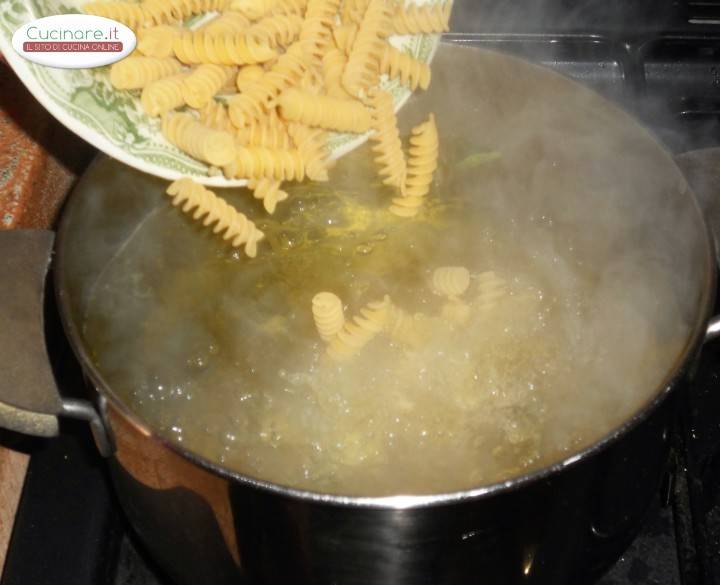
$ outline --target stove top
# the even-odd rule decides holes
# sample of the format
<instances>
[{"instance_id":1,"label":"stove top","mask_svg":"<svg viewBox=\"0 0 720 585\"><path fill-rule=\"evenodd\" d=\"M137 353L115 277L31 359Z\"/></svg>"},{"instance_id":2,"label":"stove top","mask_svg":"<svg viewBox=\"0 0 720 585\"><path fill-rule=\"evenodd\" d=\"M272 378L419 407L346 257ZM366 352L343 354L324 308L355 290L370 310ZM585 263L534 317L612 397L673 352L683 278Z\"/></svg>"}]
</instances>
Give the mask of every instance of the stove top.
<instances>
[{"instance_id":1,"label":"stove top","mask_svg":"<svg viewBox=\"0 0 720 585\"><path fill-rule=\"evenodd\" d=\"M720 146L720 0L584 0L515 0L511 2L457 0L448 41L513 53L552 68L590 86L629 110L654 132L674 154L700 198L711 222L720 225L720 149L697 151ZM33 454L1 585L170 585L137 543L124 520L110 487L103 463L95 451L89 431L80 423L64 422L62 437L46 442L27 441L25 445ZM686 393L677 427L671 469L644 528L630 548L602 580L601 585L720 585L720 343L704 350L695 382ZM72 395L82 391L82 375L75 367L57 322L49 324L51 354L56 358L56 375L64 393Z\"/></svg>"}]
</instances>

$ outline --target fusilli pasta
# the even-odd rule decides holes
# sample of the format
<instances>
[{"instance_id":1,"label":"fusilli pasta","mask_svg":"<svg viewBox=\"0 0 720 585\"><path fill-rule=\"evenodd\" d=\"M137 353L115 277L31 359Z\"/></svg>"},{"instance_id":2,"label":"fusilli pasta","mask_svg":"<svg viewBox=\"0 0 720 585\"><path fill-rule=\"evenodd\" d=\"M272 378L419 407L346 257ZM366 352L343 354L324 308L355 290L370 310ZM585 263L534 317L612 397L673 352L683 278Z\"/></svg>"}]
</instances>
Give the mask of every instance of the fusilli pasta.
<instances>
[{"instance_id":1,"label":"fusilli pasta","mask_svg":"<svg viewBox=\"0 0 720 585\"><path fill-rule=\"evenodd\" d=\"M202 220L203 226L213 226L213 233L222 235L223 239L230 242L233 247L244 246L245 253L250 257L256 257L258 243L264 238L264 234L247 217L211 191L187 178L183 178L172 183L167 190L167 194L173 198L172 204L177 207L181 206L182 211L188 214L192 214L193 219Z\"/></svg>"},{"instance_id":2,"label":"fusilli pasta","mask_svg":"<svg viewBox=\"0 0 720 585\"><path fill-rule=\"evenodd\" d=\"M266 178L284 181L302 181L305 176L305 164L298 150L285 150L262 147L245 147L237 146L231 163L225 164L223 170L227 178L234 178L257 179Z\"/></svg>"},{"instance_id":3,"label":"fusilli pasta","mask_svg":"<svg viewBox=\"0 0 720 585\"><path fill-rule=\"evenodd\" d=\"M279 104L281 115L289 121L298 122L310 126L315 126L331 130L354 133L363 133L371 128L371 114L361 102L304 93L296 89L289 89L280 97Z\"/></svg>"},{"instance_id":4,"label":"fusilli pasta","mask_svg":"<svg viewBox=\"0 0 720 585\"><path fill-rule=\"evenodd\" d=\"M219 167L233 162L235 148L233 138L230 133L212 129L195 120L191 115L184 113L165 114L161 126L162 132L167 140L194 158Z\"/></svg>"},{"instance_id":5,"label":"fusilli pasta","mask_svg":"<svg viewBox=\"0 0 720 585\"><path fill-rule=\"evenodd\" d=\"M473 307L480 312L488 311L495 308L503 298L507 296L508 292L506 282L493 271L486 271L475 277L476 283L477 296L473 302Z\"/></svg>"},{"instance_id":6,"label":"fusilli pasta","mask_svg":"<svg viewBox=\"0 0 720 585\"><path fill-rule=\"evenodd\" d=\"M362 309L360 315L345 323L343 327L331 341L328 347L327 353L334 361L345 361L355 356L364 348L380 333L385 329L389 314L391 303L389 297L385 296L382 301L370 303L366 308Z\"/></svg>"},{"instance_id":7,"label":"fusilli pasta","mask_svg":"<svg viewBox=\"0 0 720 585\"><path fill-rule=\"evenodd\" d=\"M174 39L183 31L180 27L169 25L160 25L155 27L140 29L138 33L137 51L143 55L151 57L162 58L172 57L174 55L173 48Z\"/></svg>"},{"instance_id":8,"label":"fusilli pasta","mask_svg":"<svg viewBox=\"0 0 720 585\"><path fill-rule=\"evenodd\" d=\"M239 143L243 146L257 146L275 149L291 149L292 145L286 124L274 115L268 116L258 121L252 120L248 126L236 130L236 134Z\"/></svg>"},{"instance_id":9,"label":"fusilli pasta","mask_svg":"<svg viewBox=\"0 0 720 585\"><path fill-rule=\"evenodd\" d=\"M100 1L83 4L83 9L85 13L112 19L122 23L134 30L137 30L144 24L146 16L141 4L132 2L112 1Z\"/></svg>"},{"instance_id":10,"label":"fusilli pasta","mask_svg":"<svg viewBox=\"0 0 720 585\"><path fill-rule=\"evenodd\" d=\"M296 42L280 57L275 65L259 79L244 90L240 95L232 97L229 101L229 111L231 119L237 127L242 128L253 118L258 119L262 118L271 101L277 98L281 91L298 83L307 70L307 65L304 59L302 47Z\"/></svg>"},{"instance_id":11,"label":"fusilli pasta","mask_svg":"<svg viewBox=\"0 0 720 585\"><path fill-rule=\"evenodd\" d=\"M341 20L343 24L355 23L358 24L361 22L369 3L369 0L344 0L343 3L341 13Z\"/></svg>"},{"instance_id":12,"label":"fusilli pasta","mask_svg":"<svg viewBox=\"0 0 720 585\"><path fill-rule=\"evenodd\" d=\"M347 92L342 84L342 79L343 73L347 64L347 57L343 52L336 48L332 48L324 55L322 64L325 89L328 96L346 99L352 97Z\"/></svg>"},{"instance_id":13,"label":"fusilli pasta","mask_svg":"<svg viewBox=\"0 0 720 585\"><path fill-rule=\"evenodd\" d=\"M278 4L278 0L231 0L230 5L230 9L241 13L249 19L253 21L261 18L275 9Z\"/></svg>"},{"instance_id":14,"label":"fusilli pasta","mask_svg":"<svg viewBox=\"0 0 720 585\"><path fill-rule=\"evenodd\" d=\"M471 313L471 307L464 302L457 299L448 301L444 304L441 310L441 315L444 320L456 325L465 325L469 320Z\"/></svg>"},{"instance_id":15,"label":"fusilli pasta","mask_svg":"<svg viewBox=\"0 0 720 585\"><path fill-rule=\"evenodd\" d=\"M187 73L182 73L147 84L143 90L141 96L141 103L145 112L151 116L159 116L165 113L183 106L185 103L183 96L183 82L188 75Z\"/></svg>"},{"instance_id":16,"label":"fusilli pasta","mask_svg":"<svg viewBox=\"0 0 720 585\"><path fill-rule=\"evenodd\" d=\"M156 25L168 23L180 23L191 16L212 11L222 11L226 9L229 0L142 0L142 6L146 16L145 20L145 24L152 24Z\"/></svg>"},{"instance_id":17,"label":"fusilli pasta","mask_svg":"<svg viewBox=\"0 0 720 585\"><path fill-rule=\"evenodd\" d=\"M424 202L424 198L429 192L434 173L437 167L439 150L438 135L434 115L430 114L429 120L413 129L410 141L411 145L409 152L407 177L402 197L394 198L390 210L395 215L407 218L416 216Z\"/></svg>"},{"instance_id":18,"label":"fusilli pasta","mask_svg":"<svg viewBox=\"0 0 720 585\"><path fill-rule=\"evenodd\" d=\"M279 0L277 5L273 12L275 14L281 14L288 15L293 14L303 16L307 8L308 0Z\"/></svg>"},{"instance_id":19,"label":"fusilli pasta","mask_svg":"<svg viewBox=\"0 0 720 585\"><path fill-rule=\"evenodd\" d=\"M258 65L248 65L240 69L236 78L236 86L239 92L246 91L253 83L261 78L266 73L262 66Z\"/></svg>"},{"instance_id":20,"label":"fusilli pasta","mask_svg":"<svg viewBox=\"0 0 720 585\"><path fill-rule=\"evenodd\" d=\"M423 34L447 32L449 29L449 23L452 6L452 0L447 0L443 3L439 4L412 5L405 7L399 6L392 19L392 26L394 33L399 35L414 34Z\"/></svg>"},{"instance_id":21,"label":"fusilli pasta","mask_svg":"<svg viewBox=\"0 0 720 585\"><path fill-rule=\"evenodd\" d=\"M245 32L250 25L250 20L244 15L238 12L229 11L224 13L202 26L199 30L208 34L215 35L231 35Z\"/></svg>"},{"instance_id":22,"label":"fusilli pasta","mask_svg":"<svg viewBox=\"0 0 720 585\"><path fill-rule=\"evenodd\" d=\"M343 304L340 298L335 294L328 292L322 292L315 295L312 300L312 311L315 324L318 332L322 340L329 344L337 334L342 330L345 323Z\"/></svg>"},{"instance_id":23,"label":"fusilli pasta","mask_svg":"<svg viewBox=\"0 0 720 585\"><path fill-rule=\"evenodd\" d=\"M347 24L333 28L333 35L337 48L347 55L349 55L351 51L359 30L359 24Z\"/></svg>"},{"instance_id":24,"label":"fusilli pasta","mask_svg":"<svg viewBox=\"0 0 720 585\"><path fill-rule=\"evenodd\" d=\"M261 179L259 180L252 180L248 182L248 186L253 192L254 198L263 201L263 205L266 211L270 214L274 214L278 203L284 201L288 198L288 194L281 189L282 182L270 179Z\"/></svg>"},{"instance_id":25,"label":"fusilli pasta","mask_svg":"<svg viewBox=\"0 0 720 585\"><path fill-rule=\"evenodd\" d=\"M206 126L216 130L225 131L234 131L234 128L229 118L226 105L212 98L204 107L199 110L200 122Z\"/></svg>"},{"instance_id":26,"label":"fusilli pasta","mask_svg":"<svg viewBox=\"0 0 720 585\"><path fill-rule=\"evenodd\" d=\"M300 33L300 41L307 56L310 60L310 64L316 66L320 65L323 56L332 45L332 28L341 0L309 0L307 9Z\"/></svg>"},{"instance_id":27,"label":"fusilli pasta","mask_svg":"<svg viewBox=\"0 0 720 585\"><path fill-rule=\"evenodd\" d=\"M387 74L390 79L394 79L399 78L401 83L414 92L419 86L422 90L427 90L431 81L431 69L429 64L417 60L407 54L400 51L391 45L386 43L381 60L380 70L381 74Z\"/></svg>"},{"instance_id":28,"label":"fusilli pasta","mask_svg":"<svg viewBox=\"0 0 720 585\"><path fill-rule=\"evenodd\" d=\"M391 12L387 0L370 0L358 33L349 56L348 63L343 76L343 85L350 94L356 96L364 96L369 88L378 85L380 72L380 62L384 45L384 41L391 33Z\"/></svg>"},{"instance_id":29,"label":"fusilli pasta","mask_svg":"<svg viewBox=\"0 0 720 585\"><path fill-rule=\"evenodd\" d=\"M183 63L190 64L209 63L227 65L244 65L261 63L272 59L278 54L275 50L244 34L227 35L223 34L212 34L201 31L184 31L173 41L173 50L177 58Z\"/></svg>"},{"instance_id":30,"label":"fusilli pasta","mask_svg":"<svg viewBox=\"0 0 720 585\"><path fill-rule=\"evenodd\" d=\"M186 103L190 106L198 109L203 107L210 102L217 93L232 79L235 74L235 68L211 64L203 64L194 69L184 80L183 85L183 96Z\"/></svg>"},{"instance_id":31,"label":"fusilli pasta","mask_svg":"<svg viewBox=\"0 0 720 585\"><path fill-rule=\"evenodd\" d=\"M118 89L140 89L155 81L175 74L181 71L182 67L180 63L174 59L170 58L161 59L152 57L138 56L131 56L113 64L110 69L110 80L113 86Z\"/></svg>"},{"instance_id":32,"label":"fusilli pasta","mask_svg":"<svg viewBox=\"0 0 720 585\"><path fill-rule=\"evenodd\" d=\"M284 15L280 14L266 17L250 27L246 32L247 35L253 37L260 43L273 48L280 46L286 46L298 39L304 20L298 15L294 14Z\"/></svg>"},{"instance_id":33,"label":"fusilli pasta","mask_svg":"<svg viewBox=\"0 0 720 585\"><path fill-rule=\"evenodd\" d=\"M374 131L370 138L377 143L373 148L373 152L377 153L376 162L379 166L379 175L384 178L382 183L402 189L405 183L407 171L406 161L401 142L395 114L393 98L389 93L378 89L372 89L369 102L372 108L372 127Z\"/></svg>"},{"instance_id":34,"label":"fusilli pasta","mask_svg":"<svg viewBox=\"0 0 720 585\"><path fill-rule=\"evenodd\" d=\"M327 136L324 131L317 129L312 129L301 124L293 123L288 126L289 134L304 160L307 175L311 180L318 181L325 181L329 180L328 171L329 165L327 143Z\"/></svg>"},{"instance_id":35,"label":"fusilli pasta","mask_svg":"<svg viewBox=\"0 0 720 585\"><path fill-rule=\"evenodd\" d=\"M425 315L421 314L411 315L393 303L391 303L386 326L387 333L391 339L400 343L413 347L418 347L425 343L430 336L429 320Z\"/></svg>"},{"instance_id":36,"label":"fusilli pasta","mask_svg":"<svg viewBox=\"0 0 720 585\"><path fill-rule=\"evenodd\" d=\"M432 279L432 286L433 290L436 294L450 298L455 298L459 297L465 293L469 287L470 283L470 273L468 269L464 267L454 266L439 267L433 272Z\"/></svg>"}]
</instances>

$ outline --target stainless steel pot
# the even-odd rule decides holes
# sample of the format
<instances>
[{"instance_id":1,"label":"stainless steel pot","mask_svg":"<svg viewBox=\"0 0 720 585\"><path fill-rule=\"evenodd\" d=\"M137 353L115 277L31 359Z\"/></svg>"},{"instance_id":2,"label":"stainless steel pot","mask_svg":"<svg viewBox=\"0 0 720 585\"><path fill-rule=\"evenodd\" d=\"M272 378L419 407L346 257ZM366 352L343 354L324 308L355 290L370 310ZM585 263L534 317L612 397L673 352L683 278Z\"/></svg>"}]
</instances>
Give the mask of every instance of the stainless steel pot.
<instances>
[{"instance_id":1,"label":"stainless steel pot","mask_svg":"<svg viewBox=\"0 0 720 585\"><path fill-rule=\"evenodd\" d=\"M471 116L478 86L490 87L482 107L492 106L500 113L530 99L574 117L575 99L581 95L588 124L616 125L626 147L641 150L653 167L654 203L665 208L667 225L655 227L672 235L673 219L693 224L676 252L686 258L686 277L694 279L688 290L696 309L688 342L650 402L620 427L584 451L530 475L465 492L433 496L405 496L381 498L348 498L298 491L254 480L209 462L158 435L120 400L93 365L81 329L88 287L103 260L109 258L144 213L158 204L162 182L101 157L81 180L64 211L55 252L55 279L58 302L66 331L93 389L87 403L58 396L43 345L43 281L53 248L53 235L46 232L7 232L0 234L0 275L14 275L0 286L2 367L6 377L0 383L0 425L45 437L57 433L57 416L80 417L91 422L100 451L107 457L122 506L143 542L173 580L182 585L240 583L248 579L275 585L464 585L472 583L579 583L599 575L620 555L638 529L666 469L674 401L682 389L704 340L718 336L720 320L709 321L715 287L713 246L695 199L669 155L632 119L589 91L555 74L503 55L443 45L436 60L434 86L428 99L463 105L447 115ZM89 241L83 236L96 215L110 209L116 220L99 241ZM103 199L121 194L122 205L104 206ZM92 245L96 261L88 262L81 250Z\"/></svg>"}]
</instances>

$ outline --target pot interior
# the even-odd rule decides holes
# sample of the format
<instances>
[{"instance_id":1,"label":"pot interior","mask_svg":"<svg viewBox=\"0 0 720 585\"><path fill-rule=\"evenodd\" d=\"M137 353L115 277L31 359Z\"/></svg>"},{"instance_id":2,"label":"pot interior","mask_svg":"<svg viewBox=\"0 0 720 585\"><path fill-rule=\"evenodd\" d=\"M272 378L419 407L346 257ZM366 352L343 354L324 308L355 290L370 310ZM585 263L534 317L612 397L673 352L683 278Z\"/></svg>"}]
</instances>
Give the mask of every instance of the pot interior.
<instances>
[{"instance_id":1,"label":"pot interior","mask_svg":"<svg viewBox=\"0 0 720 585\"><path fill-rule=\"evenodd\" d=\"M378 181L369 144L344 159L332 170L330 183L287 185L290 196L272 217L242 188L219 193L266 232L257 259L249 259L170 205L163 182L105 158L98 161L78 185L63 216L58 278L63 317L86 364L106 391L153 432L234 473L315 492L367 496L442 493L469 489L521 476L561 461L614 433L658 397L698 337L710 303L710 248L704 222L680 172L656 141L630 117L594 93L549 71L498 53L443 44L435 60L431 90L415 97L399 115L402 134L434 112L441 141L440 168L422 214L416 219L400 219L387 212L393 193ZM313 325L310 300L323 290L340 296L348 319L385 295L410 321L380 335L355 358L339 363L329 359ZM435 268L465 266L472 276L469 290L453 300L437 294L431 283Z\"/></svg>"}]
</instances>

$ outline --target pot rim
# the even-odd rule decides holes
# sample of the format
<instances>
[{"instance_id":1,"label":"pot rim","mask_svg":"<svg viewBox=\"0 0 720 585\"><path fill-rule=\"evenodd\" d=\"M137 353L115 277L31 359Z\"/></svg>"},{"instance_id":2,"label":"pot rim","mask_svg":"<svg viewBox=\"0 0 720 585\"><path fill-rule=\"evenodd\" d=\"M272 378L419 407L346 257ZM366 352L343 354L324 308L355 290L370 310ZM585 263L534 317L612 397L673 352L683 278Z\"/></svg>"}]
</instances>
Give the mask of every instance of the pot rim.
<instances>
[{"instance_id":1,"label":"pot rim","mask_svg":"<svg viewBox=\"0 0 720 585\"><path fill-rule=\"evenodd\" d=\"M627 118L657 146L658 156L664 156L668 164L673 166L681 180L677 188L684 188L684 192L703 226L704 250L704 280L697 320L683 349L666 375L646 403L622 423L591 444L554 463L528 473L499 482L472 489L428 495L356 496L345 496L294 488L255 478L226 468L159 434L117 396L103 378L88 355L78 326L70 317L69 300L62 287L64 268L64 257L62 250L69 231L68 223L69 211L78 201L71 193L62 211L57 234L54 278L56 295L61 321L74 353L97 392L106 398L131 426L150 439L154 440L178 455L222 478L280 496L333 506L392 510L417 509L451 504L488 497L521 489L529 484L543 480L598 454L613 445L638 426L660 407L689 370L692 359L702 346L714 305L716 280L714 239L697 198L670 154L641 122L610 100L604 99L606 106ZM74 191L92 174L92 170L105 156L98 155L77 183ZM566 81L574 82L550 70L545 70L548 75L557 75ZM578 83L586 91L592 91Z\"/></svg>"}]
</instances>

